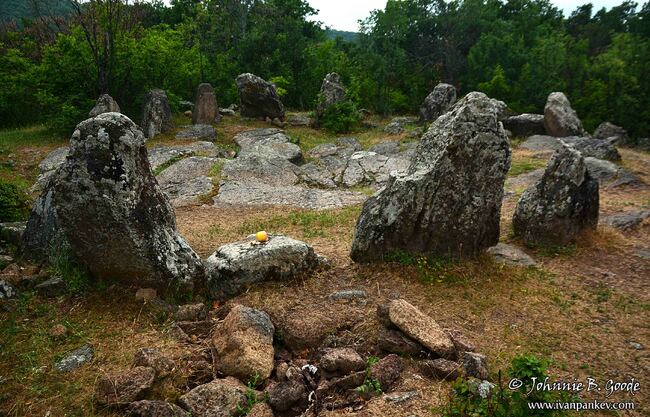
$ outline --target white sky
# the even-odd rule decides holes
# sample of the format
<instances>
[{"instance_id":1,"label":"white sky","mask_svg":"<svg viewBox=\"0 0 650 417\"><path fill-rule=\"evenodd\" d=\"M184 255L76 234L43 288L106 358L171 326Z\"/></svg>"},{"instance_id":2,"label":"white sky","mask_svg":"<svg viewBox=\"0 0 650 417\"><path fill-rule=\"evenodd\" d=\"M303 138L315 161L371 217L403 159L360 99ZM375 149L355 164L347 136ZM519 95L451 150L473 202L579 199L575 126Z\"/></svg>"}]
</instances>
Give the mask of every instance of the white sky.
<instances>
[{"instance_id":1,"label":"white sky","mask_svg":"<svg viewBox=\"0 0 650 417\"><path fill-rule=\"evenodd\" d=\"M367 18L370 11L376 9L383 9L387 0L308 0L311 6L319 11L318 15L312 17L311 20L317 20L334 29L349 31L358 31L358 20ZM621 4L623 0L552 0L552 3L563 10L565 16L567 16L580 5L591 2L594 6L594 12L603 7L608 8ZM638 0L637 2L641 4L646 0Z\"/></svg>"}]
</instances>

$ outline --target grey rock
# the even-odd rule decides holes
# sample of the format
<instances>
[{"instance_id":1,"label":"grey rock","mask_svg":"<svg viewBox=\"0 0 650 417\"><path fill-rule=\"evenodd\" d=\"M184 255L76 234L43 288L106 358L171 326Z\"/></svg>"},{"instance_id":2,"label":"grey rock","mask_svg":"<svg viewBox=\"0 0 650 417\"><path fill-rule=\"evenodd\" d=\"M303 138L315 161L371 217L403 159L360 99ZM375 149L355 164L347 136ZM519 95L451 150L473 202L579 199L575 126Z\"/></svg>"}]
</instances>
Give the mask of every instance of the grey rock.
<instances>
[{"instance_id":1,"label":"grey rock","mask_svg":"<svg viewBox=\"0 0 650 417\"><path fill-rule=\"evenodd\" d=\"M151 139L160 133L164 133L172 129L173 125L171 111L168 98L164 90L159 89L155 89L148 92L144 103L142 120L141 125L146 138Z\"/></svg>"},{"instance_id":2,"label":"grey rock","mask_svg":"<svg viewBox=\"0 0 650 417\"><path fill-rule=\"evenodd\" d=\"M190 413L192 417L230 417L237 414L237 406L246 403L246 387L234 378L228 377L229 378L215 380L197 387L180 397L178 402L181 406Z\"/></svg>"},{"instance_id":3,"label":"grey rock","mask_svg":"<svg viewBox=\"0 0 650 417\"><path fill-rule=\"evenodd\" d=\"M311 162L301 166L297 173L301 182L308 186L313 187L331 189L337 188L338 184L335 181L336 178L334 173L321 166L320 161L315 162Z\"/></svg>"},{"instance_id":4,"label":"grey rock","mask_svg":"<svg viewBox=\"0 0 650 417\"><path fill-rule=\"evenodd\" d=\"M505 178L510 166L511 155L503 128L497 118L497 108L492 100L482 93L473 92L461 99L451 110L438 118L423 137L407 170L397 175L391 174L385 187L366 201L356 227L351 256L356 261L376 261L396 250L427 254L472 256L498 242L500 213Z\"/></svg>"},{"instance_id":5,"label":"grey rock","mask_svg":"<svg viewBox=\"0 0 650 417\"><path fill-rule=\"evenodd\" d=\"M579 151L585 157L595 157L595 158L615 161L620 159L620 155L611 141L605 140L594 139L586 137L576 137L574 136L561 138L557 138L552 136L539 135L535 135L530 137L520 145L520 148L533 151L539 151L548 152L549 156L553 152L562 149L562 142L570 145Z\"/></svg>"},{"instance_id":6,"label":"grey rock","mask_svg":"<svg viewBox=\"0 0 650 417\"><path fill-rule=\"evenodd\" d=\"M197 88L195 99L195 102L192 113L192 123L195 125L210 125L218 121L219 115L219 109L213 87L207 83L202 83Z\"/></svg>"},{"instance_id":7,"label":"grey rock","mask_svg":"<svg viewBox=\"0 0 650 417\"><path fill-rule=\"evenodd\" d=\"M514 233L523 238L525 244L562 245L569 243L585 230L595 228L598 222L599 200L599 190L598 183L590 174L583 158L579 152L569 146L565 146L551 158L542 178L534 185L524 192L517 205L513 220Z\"/></svg>"},{"instance_id":8,"label":"grey rock","mask_svg":"<svg viewBox=\"0 0 650 417\"><path fill-rule=\"evenodd\" d=\"M420 122L432 122L449 109L456 101L456 90L454 86L444 83L439 83L434 88L430 94L426 97L420 109Z\"/></svg>"},{"instance_id":9,"label":"grey rock","mask_svg":"<svg viewBox=\"0 0 650 417\"><path fill-rule=\"evenodd\" d=\"M227 182L234 182L252 184L263 184L280 186L285 185L293 185L298 184L300 180L298 167L285 159L276 157L269 158L251 153L228 161L224 163L221 172L221 180Z\"/></svg>"},{"instance_id":10,"label":"grey rock","mask_svg":"<svg viewBox=\"0 0 650 417\"><path fill-rule=\"evenodd\" d=\"M236 116L236 114L235 110L227 108L222 108L220 109L219 110L219 114L223 116L232 117Z\"/></svg>"},{"instance_id":11,"label":"grey rock","mask_svg":"<svg viewBox=\"0 0 650 417\"><path fill-rule=\"evenodd\" d=\"M221 299L233 296L244 290L246 286L261 282L279 279L287 279L312 270L320 265L319 260L312 247L306 243L280 235L271 235L267 242L260 244L256 241L254 235L250 235L247 239L222 246L207 259L206 266L208 277L208 287L211 295L215 298Z\"/></svg>"},{"instance_id":12,"label":"grey rock","mask_svg":"<svg viewBox=\"0 0 650 417\"><path fill-rule=\"evenodd\" d=\"M631 342L630 340L629 345L636 350L643 350L645 349L643 345L640 343L632 341Z\"/></svg>"},{"instance_id":13,"label":"grey rock","mask_svg":"<svg viewBox=\"0 0 650 417\"><path fill-rule=\"evenodd\" d=\"M214 143L205 141L198 141L186 145L176 146L156 146L148 150L148 157L152 170L156 170L160 167L168 164L174 161L190 156L197 156L216 157L225 155L224 151L216 146Z\"/></svg>"},{"instance_id":14,"label":"grey rock","mask_svg":"<svg viewBox=\"0 0 650 417\"><path fill-rule=\"evenodd\" d=\"M143 398L145 394L153 385L155 377L155 369L147 367L136 367L125 372L101 376L96 384L95 391L95 399L99 405L126 405Z\"/></svg>"},{"instance_id":15,"label":"grey rock","mask_svg":"<svg viewBox=\"0 0 650 417\"><path fill-rule=\"evenodd\" d=\"M174 404L158 400L140 400L130 404L127 410L127 415L133 417L190 417L189 413L178 406Z\"/></svg>"},{"instance_id":16,"label":"grey rock","mask_svg":"<svg viewBox=\"0 0 650 417\"><path fill-rule=\"evenodd\" d=\"M89 113L89 117L95 117L99 115L104 113L115 112L119 113L121 111L119 106L111 96L107 94L102 94L97 100L95 105Z\"/></svg>"},{"instance_id":17,"label":"grey rock","mask_svg":"<svg viewBox=\"0 0 650 417\"><path fill-rule=\"evenodd\" d=\"M340 137L335 140L336 145L343 147L352 148L354 151L358 151L362 150L362 146L358 140L359 139L357 139L353 137Z\"/></svg>"},{"instance_id":18,"label":"grey rock","mask_svg":"<svg viewBox=\"0 0 650 417\"><path fill-rule=\"evenodd\" d=\"M322 210L346 207L359 204L366 200L367 196L359 192L314 189L300 186L277 186L265 184L254 184L243 182L225 182L220 185L219 192L214 199L215 205L220 206L244 205L253 206L283 206L296 207L314 210Z\"/></svg>"},{"instance_id":19,"label":"grey rock","mask_svg":"<svg viewBox=\"0 0 650 417\"><path fill-rule=\"evenodd\" d=\"M332 301L353 301L364 300L368 297L366 292L362 290L343 290L339 291L332 293L327 297Z\"/></svg>"},{"instance_id":20,"label":"grey rock","mask_svg":"<svg viewBox=\"0 0 650 417\"><path fill-rule=\"evenodd\" d=\"M269 158L280 158L285 159L293 163L299 163L303 161L303 157L302 152L299 146L291 142L289 137L282 130L274 128L260 129L251 130L240 133L233 138L233 141L240 146L240 152L238 157L243 157L251 155L259 156Z\"/></svg>"},{"instance_id":21,"label":"grey rock","mask_svg":"<svg viewBox=\"0 0 650 417\"><path fill-rule=\"evenodd\" d=\"M19 246L21 242L22 238L27 226L27 222L7 222L3 223L0 223L0 239L10 244L15 246Z\"/></svg>"},{"instance_id":22,"label":"grey rock","mask_svg":"<svg viewBox=\"0 0 650 417\"><path fill-rule=\"evenodd\" d=\"M17 292L13 286L8 282L3 279L1 280L0 281L0 301L5 300L13 299L17 297Z\"/></svg>"},{"instance_id":23,"label":"grey rock","mask_svg":"<svg viewBox=\"0 0 650 417\"><path fill-rule=\"evenodd\" d=\"M169 199L172 206L176 208L199 204L203 202L203 198L210 195L212 193L214 186L212 179L206 176L200 176L198 177L192 178L184 182L174 182L162 186L162 190Z\"/></svg>"},{"instance_id":24,"label":"grey rock","mask_svg":"<svg viewBox=\"0 0 650 417\"><path fill-rule=\"evenodd\" d=\"M650 260L650 250L640 249L642 248L635 248L632 254L635 256L635 257L646 260Z\"/></svg>"},{"instance_id":25,"label":"grey rock","mask_svg":"<svg viewBox=\"0 0 650 417\"><path fill-rule=\"evenodd\" d=\"M85 121L78 125L72 137L70 153L64 165L58 170L55 180L51 182L56 216L75 254L88 268L94 277L111 280L117 278L127 283L169 289L192 288L195 280L201 280L203 276L202 262L177 231L173 209L159 187L151 171L144 144L143 134L131 120L119 113L107 113Z\"/></svg>"},{"instance_id":26,"label":"grey rock","mask_svg":"<svg viewBox=\"0 0 650 417\"><path fill-rule=\"evenodd\" d=\"M464 352L461 357L463 368L465 375L470 376L484 380L488 378L489 376L487 364L487 360L486 356L478 353L470 352Z\"/></svg>"},{"instance_id":27,"label":"grey rock","mask_svg":"<svg viewBox=\"0 0 650 417\"><path fill-rule=\"evenodd\" d=\"M286 411L308 394L304 383L300 380L293 379L275 384L270 387L267 392L268 394L268 403L274 410L281 411Z\"/></svg>"},{"instance_id":28,"label":"grey rock","mask_svg":"<svg viewBox=\"0 0 650 417\"><path fill-rule=\"evenodd\" d=\"M56 208L54 204L54 189L50 181L47 186L33 204L31 213L22 236L20 247L20 254L28 260L38 261L42 261L48 258L51 246L59 243L65 240L61 231Z\"/></svg>"},{"instance_id":29,"label":"grey rock","mask_svg":"<svg viewBox=\"0 0 650 417\"><path fill-rule=\"evenodd\" d=\"M409 117L395 117L384 127L384 132L395 135L403 133L406 129L406 125L418 122L417 121L417 118Z\"/></svg>"},{"instance_id":30,"label":"grey rock","mask_svg":"<svg viewBox=\"0 0 650 417\"><path fill-rule=\"evenodd\" d=\"M504 128L511 131L514 136L525 137L533 135L544 135L546 131L544 125L544 115L538 114L523 113L519 115L507 117L503 121Z\"/></svg>"},{"instance_id":31,"label":"grey rock","mask_svg":"<svg viewBox=\"0 0 650 417\"><path fill-rule=\"evenodd\" d=\"M631 230L635 228L642 223L645 219L650 218L650 210L642 210L638 211L632 211L621 213L616 214L608 216L602 219L602 222L607 225L614 228L625 231Z\"/></svg>"},{"instance_id":32,"label":"grey rock","mask_svg":"<svg viewBox=\"0 0 650 417\"><path fill-rule=\"evenodd\" d=\"M290 126L299 127L305 127L310 125L311 124L311 120L308 115L304 114L290 114L287 118L287 122Z\"/></svg>"},{"instance_id":33,"label":"grey rock","mask_svg":"<svg viewBox=\"0 0 650 417\"><path fill-rule=\"evenodd\" d=\"M545 168L539 168L532 171L527 172L516 176L507 178L505 184L505 189L513 192L517 191L522 187L527 188L541 179L545 171Z\"/></svg>"},{"instance_id":34,"label":"grey rock","mask_svg":"<svg viewBox=\"0 0 650 417\"><path fill-rule=\"evenodd\" d=\"M419 394L418 391L412 390L414 391L398 392L389 393L382 396L384 400L390 403L402 403L408 401L412 399L419 398Z\"/></svg>"},{"instance_id":35,"label":"grey rock","mask_svg":"<svg viewBox=\"0 0 650 417\"><path fill-rule=\"evenodd\" d=\"M580 136L585 132L581 122L576 113L572 108L568 98L561 92L553 92L548 96L544 111L544 124L547 134L557 137Z\"/></svg>"},{"instance_id":36,"label":"grey rock","mask_svg":"<svg viewBox=\"0 0 650 417\"><path fill-rule=\"evenodd\" d=\"M540 151L553 152L562 148L562 145L559 139L555 137L546 135L534 135L529 137L523 142L519 146L519 148L531 151Z\"/></svg>"},{"instance_id":37,"label":"grey rock","mask_svg":"<svg viewBox=\"0 0 650 417\"><path fill-rule=\"evenodd\" d=\"M223 160L209 157L198 157L194 156L183 159L164 170L157 176L157 180L162 190L169 199L173 207L180 207L198 203L201 196L206 195L212 191L213 187L212 179L208 176L213 168Z\"/></svg>"},{"instance_id":38,"label":"grey rock","mask_svg":"<svg viewBox=\"0 0 650 417\"><path fill-rule=\"evenodd\" d=\"M60 295L66 288L66 284L60 276L54 276L41 283L35 286L34 289L40 294L44 296L50 297L54 297Z\"/></svg>"},{"instance_id":39,"label":"grey rock","mask_svg":"<svg viewBox=\"0 0 650 417\"><path fill-rule=\"evenodd\" d=\"M366 151L360 151L354 153L349 159L340 179L340 184L347 187L352 187L360 185L378 185L380 186L389 181L391 174L398 175L408 169L410 160L397 157L389 157L372 152Z\"/></svg>"},{"instance_id":40,"label":"grey rock","mask_svg":"<svg viewBox=\"0 0 650 417\"><path fill-rule=\"evenodd\" d=\"M594 132L593 137L599 139L608 139L613 138L613 143L627 143L629 140L629 136L627 131L623 128L619 126L613 124L609 122L603 122L598 126Z\"/></svg>"},{"instance_id":41,"label":"grey rock","mask_svg":"<svg viewBox=\"0 0 650 417\"><path fill-rule=\"evenodd\" d=\"M236 82L239 94L241 111L240 112L243 117L262 118L266 118L284 120L285 110L283 105L277 93L275 85L266 81L254 74L246 73L240 75L236 78Z\"/></svg>"},{"instance_id":42,"label":"grey rock","mask_svg":"<svg viewBox=\"0 0 650 417\"><path fill-rule=\"evenodd\" d=\"M344 100L346 93L345 89L341 82L340 76L336 73L328 73L325 77L322 83L318 101L315 112L316 120L320 119L328 108Z\"/></svg>"},{"instance_id":43,"label":"grey rock","mask_svg":"<svg viewBox=\"0 0 650 417\"><path fill-rule=\"evenodd\" d=\"M516 246L504 243L498 243L497 245L487 249L487 253L498 263L506 264L516 266L525 267L536 266L536 261L522 250Z\"/></svg>"},{"instance_id":44,"label":"grey rock","mask_svg":"<svg viewBox=\"0 0 650 417\"><path fill-rule=\"evenodd\" d=\"M66 147L60 147L50 152L39 164L39 175L34 185L30 191L35 192L42 191L46 186L49 179L53 174L56 169L64 163L69 151L69 147L65 146Z\"/></svg>"},{"instance_id":45,"label":"grey rock","mask_svg":"<svg viewBox=\"0 0 650 417\"><path fill-rule=\"evenodd\" d=\"M391 156L395 155L399 153L399 142L395 141L385 141L374 145L369 148L369 152L374 152L386 156Z\"/></svg>"},{"instance_id":46,"label":"grey rock","mask_svg":"<svg viewBox=\"0 0 650 417\"><path fill-rule=\"evenodd\" d=\"M60 372L68 372L72 371L76 369L85 363L90 361L94 358L94 353L93 348L89 345L85 345L68 353L65 357L55 364L55 368Z\"/></svg>"},{"instance_id":47,"label":"grey rock","mask_svg":"<svg viewBox=\"0 0 650 417\"><path fill-rule=\"evenodd\" d=\"M597 180L602 186L606 186L609 188L613 188L628 185L637 185L642 184L640 179L630 171L611 162L591 157L585 157L585 163L591 176Z\"/></svg>"},{"instance_id":48,"label":"grey rock","mask_svg":"<svg viewBox=\"0 0 650 417\"><path fill-rule=\"evenodd\" d=\"M187 140L205 140L212 141L216 140L216 132L213 126L208 124L198 124L189 126L178 132L175 136L176 139Z\"/></svg>"}]
</instances>

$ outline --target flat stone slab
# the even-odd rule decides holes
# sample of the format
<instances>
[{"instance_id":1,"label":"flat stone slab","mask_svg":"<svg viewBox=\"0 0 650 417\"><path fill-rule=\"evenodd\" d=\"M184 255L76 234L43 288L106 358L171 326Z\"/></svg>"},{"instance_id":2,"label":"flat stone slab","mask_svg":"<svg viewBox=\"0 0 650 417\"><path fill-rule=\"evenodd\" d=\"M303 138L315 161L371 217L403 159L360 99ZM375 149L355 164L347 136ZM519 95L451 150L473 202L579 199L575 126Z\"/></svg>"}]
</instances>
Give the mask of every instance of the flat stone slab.
<instances>
[{"instance_id":1,"label":"flat stone slab","mask_svg":"<svg viewBox=\"0 0 650 417\"><path fill-rule=\"evenodd\" d=\"M625 231L634 229L642 223L645 219L650 218L650 210L641 210L639 211L633 211L611 215L607 216L602 219L602 223L614 228Z\"/></svg>"},{"instance_id":2,"label":"flat stone slab","mask_svg":"<svg viewBox=\"0 0 650 417\"><path fill-rule=\"evenodd\" d=\"M292 142L283 130L272 128L256 129L243 132L236 135L233 140L241 148L239 156L243 156L252 154L262 156L268 158L281 158L294 163L300 163L304 160L300 147Z\"/></svg>"},{"instance_id":3,"label":"flat stone slab","mask_svg":"<svg viewBox=\"0 0 650 417\"><path fill-rule=\"evenodd\" d=\"M528 255L519 248L515 246L504 243L498 243L497 245L487 249L487 253L492 256L495 261L499 263L523 267L535 266L536 262Z\"/></svg>"},{"instance_id":4,"label":"flat stone slab","mask_svg":"<svg viewBox=\"0 0 650 417\"><path fill-rule=\"evenodd\" d=\"M642 184L641 180L631 172L626 169L608 161L591 157L585 157L585 163L591 176L598 180L600 185L613 188L626 185L638 185Z\"/></svg>"},{"instance_id":5,"label":"flat stone slab","mask_svg":"<svg viewBox=\"0 0 650 417\"><path fill-rule=\"evenodd\" d=\"M152 170L155 170L159 167L170 162L172 159L181 158L197 155L211 157L223 156L224 154L223 150L217 147L214 143L205 141L198 141L187 145L173 146L156 146L148 149L148 157Z\"/></svg>"},{"instance_id":6,"label":"flat stone slab","mask_svg":"<svg viewBox=\"0 0 650 417\"><path fill-rule=\"evenodd\" d=\"M174 136L176 139L187 140L207 140L212 141L216 140L217 135L215 130L213 126L204 124L199 124L195 125L186 126Z\"/></svg>"}]
</instances>

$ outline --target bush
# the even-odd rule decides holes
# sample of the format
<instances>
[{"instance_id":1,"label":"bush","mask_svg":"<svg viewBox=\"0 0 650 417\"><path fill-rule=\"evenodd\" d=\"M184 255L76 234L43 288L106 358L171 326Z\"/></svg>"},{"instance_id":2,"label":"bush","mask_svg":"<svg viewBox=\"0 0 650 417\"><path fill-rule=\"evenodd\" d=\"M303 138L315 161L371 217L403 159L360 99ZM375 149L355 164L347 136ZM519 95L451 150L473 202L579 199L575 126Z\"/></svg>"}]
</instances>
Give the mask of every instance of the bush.
<instances>
[{"instance_id":1,"label":"bush","mask_svg":"<svg viewBox=\"0 0 650 417\"><path fill-rule=\"evenodd\" d=\"M29 214L29 198L22 188L17 184L4 181L0 181L0 222L10 222L26 220Z\"/></svg>"},{"instance_id":2,"label":"bush","mask_svg":"<svg viewBox=\"0 0 650 417\"><path fill-rule=\"evenodd\" d=\"M540 416L565 416L568 412L561 410L531 410L527 404L531 402L541 402L570 401L575 399L570 397L568 393L531 390L532 378L536 377L538 381L543 381L547 376L548 362L531 355L524 355L514 357L508 370L509 377L518 379L523 384L515 390L502 386L504 382L508 385L508 381L502 381L500 372L497 386L472 378L468 380L460 378L454 383L450 397L450 401L443 413L443 417L517 417Z\"/></svg>"},{"instance_id":3,"label":"bush","mask_svg":"<svg viewBox=\"0 0 650 417\"><path fill-rule=\"evenodd\" d=\"M342 101L328 107L320 118L319 123L322 127L331 132L336 133L346 133L350 131L359 124L360 118L355 104L351 101Z\"/></svg>"}]
</instances>

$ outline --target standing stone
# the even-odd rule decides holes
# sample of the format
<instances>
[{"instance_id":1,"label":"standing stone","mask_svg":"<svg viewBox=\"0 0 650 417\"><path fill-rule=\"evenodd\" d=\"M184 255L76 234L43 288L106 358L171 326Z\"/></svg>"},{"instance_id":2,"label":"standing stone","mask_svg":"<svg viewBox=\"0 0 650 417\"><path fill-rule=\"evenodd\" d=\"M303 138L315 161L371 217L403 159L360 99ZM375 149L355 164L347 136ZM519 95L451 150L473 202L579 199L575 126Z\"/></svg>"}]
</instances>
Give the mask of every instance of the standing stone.
<instances>
[{"instance_id":1,"label":"standing stone","mask_svg":"<svg viewBox=\"0 0 650 417\"><path fill-rule=\"evenodd\" d=\"M525 191L519 201L513 219L513 225L515 234L523 239L526 244L563 245L571 242L579 234L587 229L595 229L598 222L599 200L599 189L598 182L590 175L582 155L572 147L564 145L551 159L541 179L534 185Z\"/></svg>"},{"instance_id":2,"label":"standing stone","mask_svg":"<svg viewBox=\"0 0 650 417\"><path fill-rule=\"evenodd\" d=\"M208 83L203 83L198 86L196 94L194 107L192 113L192 122L196 125L210 125L214 123L219 116L218 106L213 87Z\"/></svg>"},{"instance_id":3,"label":"standing stone","mask_svg":"<svg viewBox=\"0 0 650 417\"><path fill-rule=\"evenodd\" d=\"M364 262L379 260L394 251L401 250L424 254L461 256L474 255L498 242L500 213L504 182L510 166L511 156L505 132L497 118L498 109L493 100L482 93L472 92L461 100L448 112L439 117L422 138L409 168L403 173L391 174L386 186L366 202L356 226L351 255L354 260Z\"/></svg>"},{"instance_id":4,"label":"standing stone","mask_svg":"<svg viewBox=\"0 0 650 417\"><path fill-rule=\"evenodd\" d=\"M121 111L119 106L115 100L111 96L107 94L102 94L98 99L94 107L89 113L89 117L95 117L99 115L104 113L115 112L119 113Z\"/></svg>"},{"instance_id":5,"label":"standing stone","mask_svg":"<svg viewBox=\"0 0 650 417\"><path fill-rule=\"evenodd\" d=\"M339 74L335 73L328 73L323 81L320 92L319 99L316 110L316 119L318 120L330 106L342 101L345 97L346 92L341 82Z\"/></svg>"},{"instance_id":6,"label":"standing stone","mask_svg":"<svg viewBox=\"0 0 650 417\"><path fill-rule=\"evenodd\" d=\"M625 143L629 141L628 132L623 128L619 126L613 124L609 122L602 122L597 128L594 132L593 137L599 139L605 139L614 138L613 141L615 143Z\"/></svg>"},{"instance_id":7,"label":"standing stone","mask_svg":"<svg viewBox=\"0 0 650 417\"><path fill-rule=\"evenodd\" d=\"M558 137L577 136L581 136L585 133L582 124L576 113L572 108L568 98L561 92L553 92L548 96L544 111L544 125L546 130L549 135Z\"/></svg>"},{"instance_id":8,"label":"standing stone","mask_svg":"<svg viewBox=\"0 0 650 417\"><path fill-rule=\"evenodd\" d=\"M156 287L162 290L175 289L179 286L191 288L195 279L203 276L202 261L177 232L174 212L169 202L160 189L150 167L142 133L128 117L117 113L107 113L80 123L73 134L68 158L50 183L51 201L60 225L77 257L86 265L94 277L109 280L118 280L131 284Z\"/></svg>"},{"instance_id":9,"label":"standing stone","mask_svg":"<svg viewBox=\"0 0 650 417\"><path fill-rule=\"evenodd\" d=\"M236 83L238 88L241 108L240 113L242 117L265 118L284 120L285 110L283 105L277 93L275 85L266 81L254 74L246 73L239 75L236 79Z\"/></svg>"},{"instance_id":10,"label":"standing stone","mask_svg":"<svg viewBox=\"0 0 650 417\"><path fill-rule=\"evenodd\" d=\"M432 122L449 109L456 101L456 90L454 86L444 83L438 83L431 93L426 97L420 109L420 122Z\"/></svg>"},{"instance_id":11,"label":"standing stone","mask_svg":"<svg viewBox=\"0 0 650 417\"><path fill-rule=\"evenodd\" d=\"M141 125L144 133L147 139L152 139L155 135L169 131L172 127L172 119L170 105L165 91L158 89L154 89L149 92L145 100Z\"/></svg>"}]
</instances>

